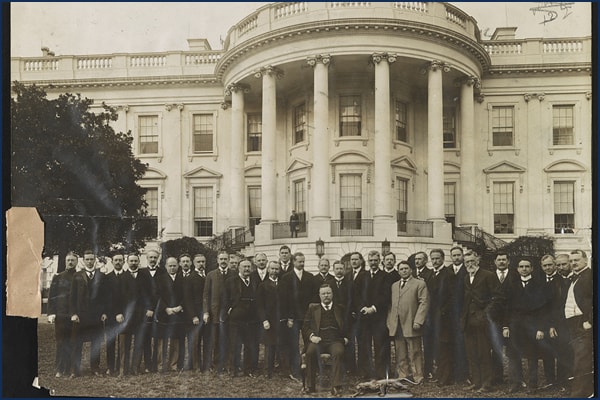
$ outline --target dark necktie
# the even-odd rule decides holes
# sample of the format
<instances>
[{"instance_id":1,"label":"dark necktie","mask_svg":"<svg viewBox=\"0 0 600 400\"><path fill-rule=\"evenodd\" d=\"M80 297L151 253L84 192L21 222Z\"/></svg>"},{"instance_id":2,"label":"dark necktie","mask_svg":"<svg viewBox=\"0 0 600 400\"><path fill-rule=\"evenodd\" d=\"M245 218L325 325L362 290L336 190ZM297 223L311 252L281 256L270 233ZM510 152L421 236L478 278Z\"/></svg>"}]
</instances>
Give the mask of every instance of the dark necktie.
<instances>
[{"instance_id":1,"label":"dark necktie","mask_svg":"<svg viewBox=\"0 0 600 400\"><path fill-rule=\"evenodd\" d=\"M244 279L244 284L247 286L249 286L249 279L247 278Z\"/></svg>"},{"instance_id":2,"label":"dark necktie","mask_svg":"<svg viewBox=\"0 0 600 400\"><path fill-rule=\"evenodd\" d=\"M341 280L337 280L336 282L338 289L341 285L342 281Z\"/></svg>"},{"instance_id":3,"label":"dark necktie","mask_svg":"<svg viewBox=\"0 0 600 400\"><path fill-rule=\"evenodd\" d=\"M505 273L507 272L503 271L500 271L500 277L499 279L501 283L503 283L505 279Z\"/></svg>"},{"instance_id":4,"label":"dark necktie","mask_svg":"<svg viewBox=\"0 0 600 400\"><path fill-rule=\"evenodd\" d=\"M571 282L574 283L576 282L579 277L579 275L577 274L573 274L570 278Z\"/></svg>"},{"instance_id":5,"label":"dark necktie","mask_svg":"<svg viewBox=\"0 0 600 400\"><path fill-rule=\"evenodd\" d=\"M92 280L94 275L94 274L93 272L89 272L88 270L87 274L89 279Z\"/></svg>"},{"instance_id":6,"label":"dark necktie","mask_svg":"<svg viewBox=\"0 0 600 400\"><path fill-rule=\"evenodd\" d=\"M330 305L326 305L324 306L326 311L329 311L330 309Z\"/></svg>"},{"instance_id":7,"label":"dark necktie","mask_svg":"<svg viewBox=\"0 0 600 400\"><path fill-rule=\"evenodd\" d=\"M529 282L529 280L522 280L523 287L526 287Z\"/></svg>"},{"instance_id":8,"label":"dark necktie","mask_svg":"<svg viewBox=\"0 0 600 400\"><path fill-rule=\"evenodd\" d=\"M402 280L401 283L401 288L404 288L407 281L406 280Z\"/></svg>"}]
</instances>

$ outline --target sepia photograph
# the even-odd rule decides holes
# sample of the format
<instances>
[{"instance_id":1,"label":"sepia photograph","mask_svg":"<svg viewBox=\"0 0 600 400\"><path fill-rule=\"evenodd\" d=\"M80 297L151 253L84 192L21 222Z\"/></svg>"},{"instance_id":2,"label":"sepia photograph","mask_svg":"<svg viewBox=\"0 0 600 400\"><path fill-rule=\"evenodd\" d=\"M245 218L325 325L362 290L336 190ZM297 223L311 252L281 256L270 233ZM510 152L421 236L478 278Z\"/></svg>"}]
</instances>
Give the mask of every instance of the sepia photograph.
<instances>
[{"instance_id":1,"label":"sepia photograph","mask_svg":"<svg viewBox=\"0 0 600 400\"><path fill-rule=\"evenodd\" d=\"M592 25L596 4L587 2L353 2L10 3L10 107L10 210L7 214L7 315L34 318L38 337L35 385L53 396L148 398L296 398L327 397L507 398L584 398L596 396L594 304L594 128L593 76L596 72ZM9 345L3 360L17 352ZM17 336L7 333L3 347Z\"/></svg>"}]
</instances>

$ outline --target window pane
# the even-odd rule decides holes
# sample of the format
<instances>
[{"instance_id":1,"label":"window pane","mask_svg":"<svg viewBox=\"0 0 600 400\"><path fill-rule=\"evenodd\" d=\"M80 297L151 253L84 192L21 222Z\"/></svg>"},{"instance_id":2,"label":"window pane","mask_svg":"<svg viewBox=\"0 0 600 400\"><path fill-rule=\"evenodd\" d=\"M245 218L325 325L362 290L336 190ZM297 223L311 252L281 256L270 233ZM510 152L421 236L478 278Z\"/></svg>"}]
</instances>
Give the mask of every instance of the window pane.
<instances>
[{"instance_id":1,"label":"window pane","mask_svg":"<svg viewBox=\"0 0 600 400\"><path fill-rule=\"evenodd\" d=\"M493 107L492 112L492 126L493 146L512 146L513 144L514 121L513 120L514 109L511 105L507 107Z\"/></svg>"},{"instance_id":2,"label":"window pane","mask_svg":"<svg viewBox=\"0 0 600 400\"><path fill-rule=\"evenodd\" d=\"M306 124L306 116L305 105L303 102L302 104L294 108L293 120L294 134L293 143L296 144L304 141L305 136Z\"/></svg>"},{"instance_id":3,"label":"window pane","mask_svg":"<svg viewBox=\"0 0 600 400\"><path fill-rule=\"evenodd\" d=\"M553 106L553 145L570 145L574 144L574 130L573 112L574 107L571 105L561 105L559 106Z\"/></svg>"},{"instance_id":4,"label":"window pane","mask_svg":"<svg viewBox=\"0 0 600 400\"><path fill-rule=\"evenodd\" d=\"M158 216L158 188L148 188L144 196L144 200L147 202L146 211L148 216Z\"/></svg>"},{"instance_id":5,"label":"window pane","mask_svg":"<svg viewBox=\"0 0 600 400\"><path fill-rule=\"evenodd\" d=\"M247 138L248 152L261 151L262 141L262 114L248 114Z\"/></svg>"},{"instance_id":6,"label":"window pane","mask_svg":"<svg viewBox=\"0 0 600 400\"><path fill-rule=\"evenodd\" d=\"M139 126L139 144L140 154L147 154L158 153L158 116L140 116L138 120Z\"/></svg>"},{"instance_id":7,"label":"window pane","mask_svg":"<svg viewBox=\"0 0 600 400\"><path fill-rule=\"evenodd\" d=\"M361 229L362 207L362 188L361 175L359 174L340 175L340 207L341 229Z\"/></svg>"},{"instance_id":8,"label":"window pane","mask_svg":"<svg viewBox=\"0 0 600 400\"><path fill-rule=\"evenodd\" d=\"M455 189L456 185L453 183L445 183L444 186L444 202L445 214L446 218L455 216Z\"/></svg>"},{"instance_id":9,"label":"window pane","mask_svg":"<svg viewBox=\"0 0 600 400\"><path fill-rule=\"evenodd\" d=\"M397 181L398 211L403 213L407 213L408 208L407 201L407 190L408 182L407 180L398 178Z\"/></svg>"},{"instance_id":10,"label":"window pane","mask_svg":"<svg viewBox=\"0 0 600 400\"><path fill-rule=\"evenodd\" d=\"M361 136L361 96L352 95L350 96L340 96L340 136Z\"/></svg>"},{"instance_id":11,"label":"window pane","mask_svg":"<svg viewBox=\"0 0 600 400\"><path fill-rule=\"evenodd\" d=\"M501 182L493 184L494 191L493 195L494 221L494 233L513 233L514 229L514 199L513 195L514 185L512 182Z\"/></svg>"},{"instance_id":12,"label":"window pane","mask_svg":"<svg viewBox=\"0 0 600 400\"><path fill-rule=\"evenodd\" d=\"M294 182L294 208L298 213L302 213L306 211L305 208L306 201L305 198L305 182L306 181L303 180Z\"/></svg>"},{"instance_id":13,"label":"window pane","mask_svg":"<svg viewBox=\"0 0 600 400\"><path fill-rule=\"evenodd\" d=\"M395 113L396 135L396 140L406 142L408 142L407 123L407 104L403 102L396 101Z\"/></svg>"},{"instance_id":14,"label":"window pane","mask_svg":"<svg viewBox=\"0 0 600 400\"><path fill-rule=\"evenodd\" d=\"M249 214L250 218L261 218L261 187L248 187L249 203Z\"/></svg>"},{"instance_id":15,"label":"window pane","mask_svg":"<svg viewBox=\"0 0 600 400\"><path fill-rule=\"evenodd\" d=\"M195 236L211 236L213 233L213 187L200 187L198 188L194 188L194 216Z\"/></svg>"},{"instance_id":16,"label":"window pane","mask_svg":"<svg viewBox=\"0 0 600 400\"><path fill-rule=\"evenodd\" d=\"M455 108L444 108L443 113L443 148L456 148L456 133Z\"/></svg>"},{"instance_id":17,"label":"window pane","mask_svg":"<svg viewBox=\"0 0 600 400\"><path fill-rule=\"evenodd\" d=\"M213 114L202 114L200 115L194 115L193 136L193 151L198 153L207 152L213 152Z\"/></svg>"}]
</instances>

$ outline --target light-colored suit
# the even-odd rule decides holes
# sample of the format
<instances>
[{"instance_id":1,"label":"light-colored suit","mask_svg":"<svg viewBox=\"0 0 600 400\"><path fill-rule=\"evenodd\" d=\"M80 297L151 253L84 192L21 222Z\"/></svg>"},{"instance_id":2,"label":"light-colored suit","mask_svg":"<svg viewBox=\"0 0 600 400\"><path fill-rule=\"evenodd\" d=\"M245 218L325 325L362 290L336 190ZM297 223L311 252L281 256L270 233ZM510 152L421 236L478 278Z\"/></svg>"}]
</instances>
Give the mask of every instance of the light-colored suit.
<instances>
[{"instance_id":1,"label":"light-colored suit","mask_svg":"<svg viewBox=\"0 0 600 400\"><path fill-rule=\"evenodd\" d=\"M387 318L387 325L390 335L395 337L396 359L399 378L405 378L412 374L416 382L420 383L423 379L423 357L421 339L423 332L423 328L429 307L429 296L426 284L423 280L413 277L409 277L404 287L401 288L402 279L396 282L391 286L391 306ZM414 324L418 324L421 328L415 329Z\"/></svg>"}]
</instances>

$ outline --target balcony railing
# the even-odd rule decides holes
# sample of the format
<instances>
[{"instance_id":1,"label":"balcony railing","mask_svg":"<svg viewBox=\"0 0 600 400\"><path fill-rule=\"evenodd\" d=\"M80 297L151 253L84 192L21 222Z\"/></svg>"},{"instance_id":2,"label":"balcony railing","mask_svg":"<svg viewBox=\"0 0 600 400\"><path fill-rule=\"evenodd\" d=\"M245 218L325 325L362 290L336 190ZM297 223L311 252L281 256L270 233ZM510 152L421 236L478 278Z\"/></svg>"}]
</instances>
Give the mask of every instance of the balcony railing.
<instances>
[{"instance_id":1,"label":"balcony railing","mask_svg":"<svg viewBox=\"0 0 600 400\"><path fill-rule=\"evenodd\" d=\"M331 220L331 236L373 236L373 219L343 219L341 220Z\"/></svg>"},{"instance_id":2,"label":"balcony railing","mask_svg":"<svg viewBox=\"0 0 600 400\"><path fill-rule=\"evenodd\" d=\"M407 220L401 220L397 222L397 236L420 237L433 237L433 222L429 221Z\"/></svg>"},{"instance_id":3,"label":"balcony railing","mask_svg":"<svg viewBox=\"0 0 600 400\"><path fill-rule=\"evenodd\" d=\"M273 239L292 238L292 233L289 222L282 222L280 223L276 223L272 224L272 228L271 237ZM298 235L295 237L303 238L307 237L307 225L308 223L304 221L300 221L297 227L296 234Z\"/></svg>"}]
</instances>

